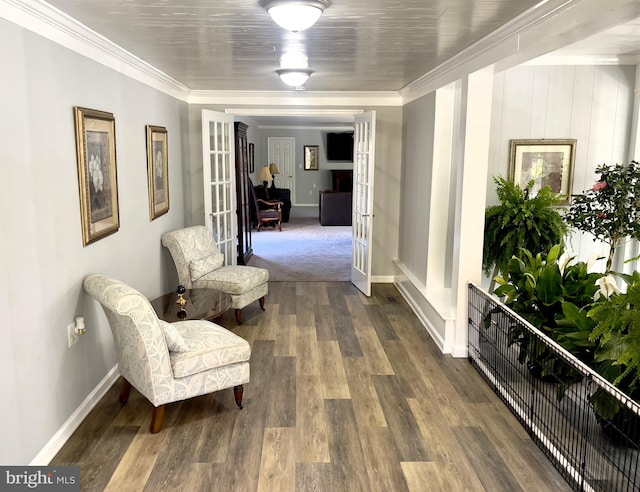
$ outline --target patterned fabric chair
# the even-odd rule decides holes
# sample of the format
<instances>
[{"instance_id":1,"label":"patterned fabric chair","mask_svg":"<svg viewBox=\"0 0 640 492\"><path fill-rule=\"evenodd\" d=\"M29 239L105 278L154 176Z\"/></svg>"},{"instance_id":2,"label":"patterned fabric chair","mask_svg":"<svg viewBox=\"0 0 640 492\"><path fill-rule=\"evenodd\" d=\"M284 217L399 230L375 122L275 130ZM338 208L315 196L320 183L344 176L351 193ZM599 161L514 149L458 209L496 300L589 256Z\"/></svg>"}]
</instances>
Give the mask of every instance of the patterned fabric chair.
<instances>
[{"instance_id":1,"label":"patterned fabric chair","mask_svg":"<svg viewBox=\"0 0 640 492\"><path fill-rule=\"evenodd\" d=\"M100 274L91 274L84 279L84 290L101 304L110 325L115 346L119 371L125 381L119 398L124 404L127 400L132 386L151 402L154 407L150 427L151 433L157 433L162 428L165 404L233 387L237 406L242 409L243 384L250 381L249 359L251 352L248 342L220 326L204 320L197 320L169 323L159 320L149 301L141 294L129 286Z\"/></svg>"},{"instance_id":2,"label":"patterned fabric chair","mask_svg":"<svg viewBox=\"0 0 640 492\"><path fill-rule=\"evenodd\" d=\"M231 297L237 323L242 324L242 309L258 299L261 310L264 310L265 297L268 292L268 270L249 266L223 266L224 258L213 241L210 233L205 226L195 226L165 233L162 237L162 244L169 249L175 264L180 283L188 289L193 288L212 288L228 293Z\"/></svg>"}]
</instances>

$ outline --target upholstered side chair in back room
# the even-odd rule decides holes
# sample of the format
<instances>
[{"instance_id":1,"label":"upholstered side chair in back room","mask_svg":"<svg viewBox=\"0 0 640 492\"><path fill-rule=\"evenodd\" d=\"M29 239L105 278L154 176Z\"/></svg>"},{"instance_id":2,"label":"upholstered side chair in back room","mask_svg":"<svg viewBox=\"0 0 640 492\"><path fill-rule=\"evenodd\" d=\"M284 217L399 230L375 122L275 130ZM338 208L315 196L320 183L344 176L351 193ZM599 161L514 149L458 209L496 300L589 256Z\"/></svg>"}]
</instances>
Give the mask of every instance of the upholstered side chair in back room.
<instances>
[{"instance_id":1,"label":"upholstered side chair in back room","mask_svg":"<svg viewBox=\"0 0 640 492\"><path fill-rule=\"evenodd\" d=\"M150 431L155 434L162 428L165 404L198 396L233 387L237 406L242 409L243 384L248 383L250 378L249 362L251 351L248 342L220 326L206 320L197 320L168 323L159 319L148 300L140 293L123 283L100 274L91 274L84 279L84 290L102 305L112 332L119 371L124 379L120 400L126 403L132 386L149 400L153 407Z\"/></svg>"},{"instance_id":2,"label":"upholstered side chair in back room","mask_svg":"<svg viewBox=\"0 0 640 492\"><path fill-rule=\"evenodd\" d=\"M252 206L255 211L257 226L257 231L266 224L270 224L278 227L280 232L282 229L282 210L283 202L276 200L265 200L257 197L256 189L249 178L249 188L252 199Z\"/></svg>"},{"instance_id":3,"label":"upholstered side chair in back room","mask_svg":"<svg viewBox=\"0 0 640 492\"><path fill-rule=\"evenodd\" d=\"M268 292L268 270L249 266L223 266L224 258L213 241L212 236L205 226L194 226L165 233L162 237L162 243L170 252L175 264L180 283L188 289L193 288L207 288L216 289L228 293L231 297L237 323L242 324L242 309L254 301L259 301L260 308L264 310L265 297Z\"/></svg>"}]
</instances>

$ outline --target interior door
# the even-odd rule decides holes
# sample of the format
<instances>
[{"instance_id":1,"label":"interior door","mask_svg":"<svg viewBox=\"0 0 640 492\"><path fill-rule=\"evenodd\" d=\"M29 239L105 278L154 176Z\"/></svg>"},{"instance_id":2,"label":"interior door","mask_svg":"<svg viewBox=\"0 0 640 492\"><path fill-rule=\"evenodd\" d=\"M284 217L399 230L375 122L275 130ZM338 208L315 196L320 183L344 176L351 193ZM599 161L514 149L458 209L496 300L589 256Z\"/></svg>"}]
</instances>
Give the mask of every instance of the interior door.
<instances>
[{"instance_id":1,"label":"interior door","mask_svg":"<svg viewBox=\"0 0 640 492\"><path fill-rule=\"evenodd\" d=\"M275 183L278 188L283 188L290 189L292 200L295 196L293 185L294 187L295 144L295 138L290 137L282 138L268 137L268 155L269 163L275 163L281 173L276 176Z\"/></svg>"},{"instance_id":2,"label":"interior door","mask_svg":"<svg viewBox=\"0 0 640 492\"><path fill-rule=\"evenodd\" d=\"M236 204L234 129L233 115L202 109L203 172L205 224L211 232L214 241L225 258L225 265L237 265L237 227Z\"/></svg>"},{"instance_id":3,"label":"interior door","mask_svg":"<svg viewBox=\"0 0 640 492\"><path fill-rule=\"evenodd\" d=\"M367 296L371 296L371 263L372 251L371 244L373 220L373 196L375 149L375 125L376 115L375 111L355 115L353 193L353 256L351 272L351 282Z\"/></svg>"}]
</instances>

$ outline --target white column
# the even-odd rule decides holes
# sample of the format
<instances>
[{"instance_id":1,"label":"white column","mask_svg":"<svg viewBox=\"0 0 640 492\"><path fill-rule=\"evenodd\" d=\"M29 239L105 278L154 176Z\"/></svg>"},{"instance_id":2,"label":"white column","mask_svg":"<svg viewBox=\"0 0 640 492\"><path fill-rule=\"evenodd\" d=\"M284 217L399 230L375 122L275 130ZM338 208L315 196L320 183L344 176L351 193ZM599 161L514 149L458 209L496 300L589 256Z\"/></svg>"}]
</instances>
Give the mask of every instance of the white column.
<instances>
[{"instance_id":1,"label":"white column","mask_svg":"<svg viewBox=\"0 0 640 492\"><path fill-rule=\"evenodd\" d=\"M465 126L460 129L464 136L463 141L456 144L462 145L457 162L457 178L452 285L455 309L455 326L452 343L452 355L456 357L467 357L467 318L467 285L470 281L480 284L482 276L482 251L486 197L486 185L488 169L489 145L493 83L493 67L488 67L468 76L462 85L460 102L461 118Z\"/></svg>"}]
</instances>

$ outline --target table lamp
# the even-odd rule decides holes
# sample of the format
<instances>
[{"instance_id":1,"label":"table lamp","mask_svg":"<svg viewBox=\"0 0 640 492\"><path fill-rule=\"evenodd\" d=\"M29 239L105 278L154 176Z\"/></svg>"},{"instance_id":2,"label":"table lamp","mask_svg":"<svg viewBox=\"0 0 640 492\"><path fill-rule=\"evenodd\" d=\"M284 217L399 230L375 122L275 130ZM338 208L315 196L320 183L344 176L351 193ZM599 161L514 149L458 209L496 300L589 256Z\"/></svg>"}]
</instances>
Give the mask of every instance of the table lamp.
<instances>
[{"instance_id":1,"label":"table lamp","mask_svg":"<svg viewBox=\"0 0 640 492\"><path fill-rule=\"evenodd\" d=\"M263 166L260 170L258 176L258 180L263 182L265 188L267 187L268 183L268 181L272 179L272 176L269 170L269 167L265 166Z\"/></svg>"},{"instance_id":2,"label":"table lamp","mask_svg":"<svg viewBox=\"0 0 640 492\"><path fill-rule=\"evenodd\" d=\"M269 171L272 176L272 183L271 188L276 188L275 183L275 175L279 174L278 166L274 163L270 163L269 166Z\"/></svg>"}]
</instances>

